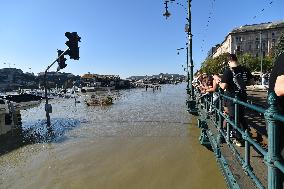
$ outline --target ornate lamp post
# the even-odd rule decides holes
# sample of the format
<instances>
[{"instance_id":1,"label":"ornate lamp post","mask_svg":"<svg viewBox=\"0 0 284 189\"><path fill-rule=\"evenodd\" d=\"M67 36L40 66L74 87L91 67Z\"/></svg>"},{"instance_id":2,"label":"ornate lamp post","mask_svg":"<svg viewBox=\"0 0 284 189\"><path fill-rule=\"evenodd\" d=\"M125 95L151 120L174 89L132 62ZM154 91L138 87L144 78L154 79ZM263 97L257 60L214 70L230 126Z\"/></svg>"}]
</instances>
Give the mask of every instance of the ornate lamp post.
<instances>
[{"instance_id":1,"label":"ornate lamp post","mask_svg":"<svg viewBox=\"0 0 284 189\"><path fill-rule=\"evenodd\" d=\"M187 67L189 67L188 72L188 81L187 92L189 96L188 97L187 103L188 105L188 112L192 114L197 114L196 99L194 91L194 88L192 84L193 78L193 70L194 64L193 66L192 49L192 41L191 22L191 1L193 0L188 0L187 19L187 23L185 29L188 38L187 49ZM165 0L165 5L166 10L164 14L162 15L166 17L166 20L171 14L169 13L167 3L170 1L168 0ZM170 0L171 2L174 2L176 0Z\"/></svg>"},{"instance_id":2,"label":"ornate lamp post","mask_svg":"<svg viewBox=\"0 0 284 189\"><path fill-rule=\"evenodd\" d=\"M168 11L168 4L169 0L165 0L165 4L164 2L165 6L165 8L166 10L164 14L163 15L164 17L165 15L166 19L171 15Z\"/></svg>"}]
</instances>

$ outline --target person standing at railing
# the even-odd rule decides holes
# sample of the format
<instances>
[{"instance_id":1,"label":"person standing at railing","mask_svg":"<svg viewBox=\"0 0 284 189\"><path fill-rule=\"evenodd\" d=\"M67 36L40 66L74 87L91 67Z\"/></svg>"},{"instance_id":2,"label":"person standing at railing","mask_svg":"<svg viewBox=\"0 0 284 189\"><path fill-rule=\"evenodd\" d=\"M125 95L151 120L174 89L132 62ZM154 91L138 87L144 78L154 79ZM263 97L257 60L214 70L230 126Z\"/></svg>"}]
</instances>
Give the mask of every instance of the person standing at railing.
<instances>
[{"instance_id":1,"label":"person standing at railing","mask_svg":"<svg viewBox=\"0 0 284 189\"><path fill-rule=\"evenodd\" d=\"M216 78L217 75L217 79L218 78L218 74L215 75L213 75L212 80L212 86L210 86L206 89L205 90L206 93L211 93L213 97L213 105L216 106L217 106L218 103L217 102L219 98L219 96L217 92L218 92L219 85L218 83L218 79L217 80L213 78ZM212 111L212 107L210 107L210 114Z\"/></svg>"},{"instance_id":2,"label":"person standing at railing","mask_svg":"<svg viewBox=\"0 0 284 189\"><path fill-rule=\"evenodd\" d=\"M253 77L250 71L246 68L241 65L239 65L237 57L235 54L229 54L228 57L228 64L229 68L225 69L223 74L221 78L217 76L214 76L214 79L216 79L220 87L220 88L224 90L225 95L233 98L237 97L239 101L240 100L246 102L247 100L246 85L255 83L254 82ZM246 122L244 117L245 115L245 109L244 107L239 105L238 110L237 118L238 122L238 126L243 130L249 129L248 128L248 126ZM233 121L235 118L235 105L232 101L225 99L224 100L224 107L226 107L225 111L230 117ZM238 146L242 146L243 141L240 134L241 133L235 132L235 136L232 136L237 138L232 141Z\"/></svg>"},{"instance_id":3,"label":"person standing at railing","mask_svg":"<svg viewBox=\"0 0 284 189\"><path fill-rule=\"evenodd\" d=\"M277 107L279 111L280 114L284 114L284 51L283 53L279 55L274 64L274 67L270 75L269 83L269 87L268 92L275 92L278 97L277 100ZM284 133L284 123L282 122L278 122L279 128L279 138L280 138L279 142L280 142L279 148L280 154L281 152L282 161L284 161L284 137L283 139ZM284 175L282 174L281 176L282 188L284 188Z\"/></svg>"}]
</instances>

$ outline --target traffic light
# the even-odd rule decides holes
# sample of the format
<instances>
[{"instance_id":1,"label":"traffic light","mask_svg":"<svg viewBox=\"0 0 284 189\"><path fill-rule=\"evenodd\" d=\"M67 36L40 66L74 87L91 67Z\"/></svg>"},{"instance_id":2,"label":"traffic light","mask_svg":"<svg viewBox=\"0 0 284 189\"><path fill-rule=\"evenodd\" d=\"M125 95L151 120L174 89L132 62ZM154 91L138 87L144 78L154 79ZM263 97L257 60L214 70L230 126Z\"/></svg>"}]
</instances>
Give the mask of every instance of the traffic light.
<instances>
[{"instance_id":1,"label":"traffic light","mask_svg":"<svg viewBox=\"0 0 284 189\"><path fill-rule=\"evenodd\" d=\"M57 71L59 71L59 70L64 68L68 65L65 63L67 59L64 57L65 56L61 54L65 52L61 50L57 50L58 54L59 59L58 57L57 61L59 66L58 65ZM60 56L61 55L63 56Z\"/></svg>"},{"instance_id":2,"label":"traffic light","mask_svg":"<svg viewBox=\"0 0 284 189\"><path fill-rule=\"evenodd\" d=\"M66 54L68 54L70 57L70 59L79 60L80 56L79 58L79 51L78 42L81 42L81 37L78 36L77 32L66 32L65 35L68 39L69 40L65 43L69 48L69 49Z\"/></svg>"}]
</instances>

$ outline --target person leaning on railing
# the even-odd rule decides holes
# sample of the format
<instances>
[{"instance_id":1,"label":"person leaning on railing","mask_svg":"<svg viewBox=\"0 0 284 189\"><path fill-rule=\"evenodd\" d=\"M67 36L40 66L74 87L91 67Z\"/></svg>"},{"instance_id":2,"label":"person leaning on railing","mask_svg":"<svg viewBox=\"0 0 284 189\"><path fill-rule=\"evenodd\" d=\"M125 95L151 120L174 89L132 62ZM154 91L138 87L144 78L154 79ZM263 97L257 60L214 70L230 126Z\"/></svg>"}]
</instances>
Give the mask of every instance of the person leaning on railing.
<instances>
[{"instance_id":1,"label":"person leaning on railing","mask_svg":"<svg viewBox=\"0 0 284 189\"><path fill-rule=\"evenodd\" d=\"M199 72L197 73L196 73L195 77L193 79L192 84L194 88L195 86L195 88L199 86L200 84L200 77L203 75L199 73Z\"/></svg>"},{"instance_id":2,"label":"person leaning on railing","mask_svg":"<svg viewBox=\"0 0 284 189\"><path fill-rule=\"evenodd\" d=\"M215 78L217 77L218 78L218 75L219 74L215 74L214 76L213 74L212 80L213 78L212 82L212 86L211 86L204 91L207 93L208 93L208 92L212 94L213 98L213 105L216 106L217 106L217 101L219 97L218 93L216 92L218 92L219 84L218 79L217 80Z\"/></svg>"},{"instance_id":3,"label":"person leaning on railing","mask_svg":"<svg viewBox=\"0 0 284 189\"><path fill-rule=\"evenodd\" d=\"M204 89L207 88L207 83L206 85L207 81L207 74L202 74L202 77L201 75L200 80L199 89L202 94L204 94Z\"/></svg>"},{"instance_id":4,"label":"person leaning on railing","mask_svg":"<svg viewBox=\"0 0 284 189\"><path fill-rule=\"evenodd\" d=\"M269 88L268 92L275 92L278 97L277 100L277 107L279 111L280 114L284 114L284 51L283 53L279 55L274 64L274 67L270 75L269 84ZM279 135L280 141L279 139L280 144L279 148L280 154L281 152L282 162L284 159L284 124L283 122L279 122L277 123L279 126ZM284 188L284 176L282 173L281 178L282 184L282 188Z\"/></svg>"},{"instance_id":5,"label":"person leaning on railing","mask_svg":"<svg viewBox=\"0 0 284 189\"><path fill-rule=\"evenodd\" d=\"M206 75L204 79L202 88L201 93L206 94L208 94L208 91L207 90L213 87L213 77L210 75Z\"/></svg>"},{"instance_id":6,"label":"person leaning on railing","mask_svg":"<svg viewBox=\"0 0 284 189\"><path fill-rule=\"evenodd\" d=\"M239 101L240 100L246 102L247 100L246 85L253 84L254 82L253 76L249 70L241 65L239 65L237 57L235 54L229 54L228 57L228 64L229 68L225 69L223 74L222 77L214 76L214 80L215 78L221 89L223 89L225 95L233 98L237 97ZM239 105L238 110L237 121L238 119L238 126L243 130L249 129L248 128L248 126L244 118L245 114L245 109L243 106ZM234 120L235 114L235 104L230 100L224 99L224 109L225 113L229 115L232 120ZM233 141L237 146L242 146L242 141L243 141L241 136L239 132L233 131L236 133L233 133L235 138Z\"/></svg>"}]
</instances>

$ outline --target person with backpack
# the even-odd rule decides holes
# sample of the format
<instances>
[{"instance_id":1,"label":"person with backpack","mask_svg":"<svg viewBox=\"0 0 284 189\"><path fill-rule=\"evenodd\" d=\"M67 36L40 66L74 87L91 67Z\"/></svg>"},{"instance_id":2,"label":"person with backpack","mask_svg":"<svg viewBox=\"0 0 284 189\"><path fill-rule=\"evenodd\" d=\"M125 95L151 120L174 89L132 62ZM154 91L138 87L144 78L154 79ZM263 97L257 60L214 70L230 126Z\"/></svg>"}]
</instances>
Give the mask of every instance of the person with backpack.
<instances>
[{"instance_id":1,"label":"person with backpack","mask_svg":"<svg viewBox=\"0 0 284 189\"><path fill-rule=\"evenodd\" d=\"M241 65L239 65L237 57L235 54L229 54L228 57L228 68L224 70L224 72L221 78L216 78L219 76L215 76L215 78L218 82L220 88L224 90L225 95L233 98L237 97L239 101L240 100L246 102L247 100L246 85L252 84L255 82L251 73L248 69ZM241 105L238 105L238 116L237 118L238 122L238 126L244 131L249 128L248 127L244 117L245 115L245 107ZM230 100L224 99L224 101L225 113L229 115L229 116L233 121L235 118L235 104ZM242 143L241 134L235 131L235 136L233 137L237 137L232 141L238 146L242 146Z\"/></svg>"},{"instance_id":2,"label":"person with backpack","mask_svg":"<svg viewBox=\"0 0 284 189\"><path fill-rule=\"evenodd\" d=\"M278 55L275 61L274 66L270 75L269 82L269 87L268 91L269 93L274 92L277 96L276 103L277 101L277 108L280 114L284 115L284 52L283 52L279 55ZM283 137L284 133L284 123L279 121L277 123L279 130L279 140L280 144L278 149L280 153L281 159L281 161L284 161L284 141ZM280 177L281 181L281 187L279 188L284 188L284 175L282 172Z\"/></svg>"}]
</instances>

